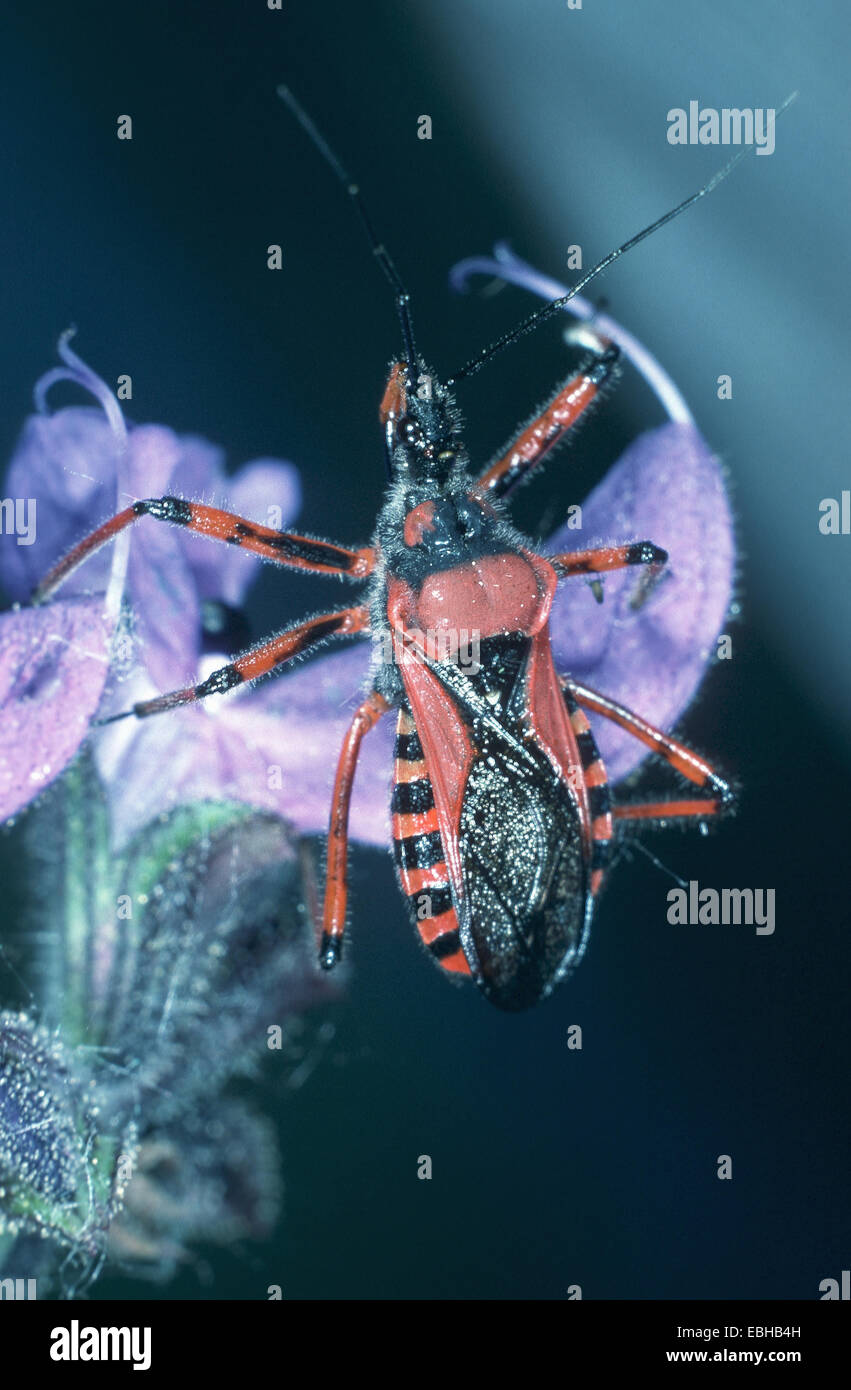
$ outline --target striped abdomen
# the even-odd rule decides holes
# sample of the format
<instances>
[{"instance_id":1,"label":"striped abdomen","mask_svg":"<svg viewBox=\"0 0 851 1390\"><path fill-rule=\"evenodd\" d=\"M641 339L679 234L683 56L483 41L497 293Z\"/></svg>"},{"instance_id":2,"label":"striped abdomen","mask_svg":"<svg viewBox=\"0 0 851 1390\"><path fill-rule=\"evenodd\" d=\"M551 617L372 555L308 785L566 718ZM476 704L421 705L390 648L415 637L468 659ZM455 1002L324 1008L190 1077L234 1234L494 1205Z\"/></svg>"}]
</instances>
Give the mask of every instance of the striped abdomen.
<instances>
[{"instance_id":1,"label":"striped abdomen","mask_svg":"<svg viewBox=\"0 0 851 1390\"><path fill-rule=\"evenodd\" d=\"M470 968L461 946L457 918L453 905L432 788L420 742L413 719L405 710L400 710L397 726L394 785L391 804L394 854L402 890L408 901L414 923L424 944L443 969L451 973L469 975Z\"/></svg>"}]
</instances>

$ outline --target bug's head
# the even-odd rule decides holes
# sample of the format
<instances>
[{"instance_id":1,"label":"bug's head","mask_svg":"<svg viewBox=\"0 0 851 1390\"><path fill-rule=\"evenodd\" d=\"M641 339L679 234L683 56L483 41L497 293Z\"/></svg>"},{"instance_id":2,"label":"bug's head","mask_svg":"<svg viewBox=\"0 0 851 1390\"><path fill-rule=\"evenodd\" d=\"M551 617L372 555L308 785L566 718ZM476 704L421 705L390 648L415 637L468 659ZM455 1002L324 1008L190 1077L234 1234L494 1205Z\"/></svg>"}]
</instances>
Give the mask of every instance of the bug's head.
<instances>
[{"instance_id":1,"label":"bug's head","mask_svg":"<svg viewBox=\"0 0 851 1390\"><path fill-rule=\"evenodd\" d=\"M422 363L418 362L415 376L404 361L392 365L378 414L384 430L388 470L392 479L404 479L416 484L433 483L443 487L452 474L467 465L460 437L460 418L451 394Z\"/></svg>"}]
</instances>

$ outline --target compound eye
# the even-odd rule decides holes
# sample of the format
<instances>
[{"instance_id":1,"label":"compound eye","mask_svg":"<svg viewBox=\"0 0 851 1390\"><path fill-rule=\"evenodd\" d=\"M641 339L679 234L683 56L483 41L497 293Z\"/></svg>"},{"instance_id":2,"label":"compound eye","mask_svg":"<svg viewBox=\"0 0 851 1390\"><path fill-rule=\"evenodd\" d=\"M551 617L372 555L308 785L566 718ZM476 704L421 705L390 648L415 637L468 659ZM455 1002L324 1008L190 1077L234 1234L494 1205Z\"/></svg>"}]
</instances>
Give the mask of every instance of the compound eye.
<instances>
[{"instance_id":1,"label":"compound eye","mask_svg":"<svg viewBox=\"0 0 851 1390\"><path fill-rule=\"evenodd\" d=\"M395 423L395 429L397 440L403 444L414 444L420 437L421 433L419 424L414 416L406 414L400 417Z\"/></svg>"}]
</instances>

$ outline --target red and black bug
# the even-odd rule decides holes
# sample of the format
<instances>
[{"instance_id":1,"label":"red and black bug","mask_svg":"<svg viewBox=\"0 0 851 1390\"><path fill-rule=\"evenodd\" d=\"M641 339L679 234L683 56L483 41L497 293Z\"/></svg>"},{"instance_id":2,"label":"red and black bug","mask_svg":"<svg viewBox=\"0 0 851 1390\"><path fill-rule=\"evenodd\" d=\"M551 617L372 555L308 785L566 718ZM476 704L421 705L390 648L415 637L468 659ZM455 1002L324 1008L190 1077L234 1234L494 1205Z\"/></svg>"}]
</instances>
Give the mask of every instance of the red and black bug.
<instances>
[{"instance_id":1,"label":"red and black bug","mask_svg":"<svg viewBox=\"0 0 851 1390\"><path fill-rule=\"evenodd\" d=\"M545 557L506 518L505 501L586 412L616 371L618 350L605 342L505 450L480 473L472 472L451 387L508 344L552 315L607 265L712 189L742 156L738 155L704 187L596 265L566 298L544 306L444 383L427 367L415 348L408 295L364 208L360 192L287 88L281 95L341 181L362 217L374 255L393 291L402 327L403 355L392 365L380 409L389 485L371 546L355 549L264 527L217 509L175 497L140 500L82 540L40 583L33 600L43 603L86 557L144 515L176 524L294 569L370 583L364 602L313 617L248 650L198 685L137 704L127 714L148 717L262 677L330 637L370 633L388 658L374 663L372 691L356 711L339 757L331 808L320 963L330 969L340 956L346 920L348 812L361 739L391 708L397 711L396 762L391 806L394 852L401 885L423 943L445 972L472 978L492 1003L512 1011L546 997L580 959L619 821L706 821L731 804L730 786L703 758L624 707L555 670L547 623L557 583L570 577L639 566L655 576L668 558L651 540ZM589 711L613 721L662 757L701 793L686 799L613 806L605 770L585 714ZM470 638L475 641L475 661L466 660Z\"/></svg>"}]
</instances>

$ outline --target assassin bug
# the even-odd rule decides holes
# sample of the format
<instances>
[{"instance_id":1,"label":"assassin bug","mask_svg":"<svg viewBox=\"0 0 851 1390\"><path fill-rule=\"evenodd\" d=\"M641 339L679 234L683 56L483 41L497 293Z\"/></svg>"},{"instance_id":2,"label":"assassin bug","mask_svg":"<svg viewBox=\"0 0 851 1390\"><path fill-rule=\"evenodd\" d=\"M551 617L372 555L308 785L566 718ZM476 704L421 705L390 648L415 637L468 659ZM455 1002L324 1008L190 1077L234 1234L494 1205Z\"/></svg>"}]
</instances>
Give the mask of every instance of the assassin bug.
<instances>
[{"instance_id":1,"label":"assassin bug","mask_svg":"<svg viewBox=\"0 0 851 1390\"><path fill-rule=\"evenodd\" d=\"M248 650L198 685L139 703L115 718L152 716L259 678L330 637L372 633L393 655L373 669L373 687L354 715L338 760L330 819L319 963L329 970L340 957L346 920L348 812L362 738L393 708L398 712L391 830L399 878L422 940L444 972L473 979L493 1005L519 1011L545 997L581 958L618 821L703 821L717 816L732 803L729 784L699 755L611 699L554 670L547 620L559 581L638 565L652 581L665 565L667 553L648 541L544 557L505 518L505 500L581 418L617 369L618 349L606 343L563 385L538 417L477 477L470 470L451 386L478 371L496 352L548 319L610 263L711 191L746 153L742 150L696 193L604 258L563 298L540 308L443 383L429 370L415 347L409 299L394 262L374 231L359 190L288 88L278 92L340 181L361 217L375 259L393 292L402 330L403 354L391 367L380 408L389 485L371 546L355 549L261 526L221 510L175 497L140 500L102 525L53 568L35 591L33 602L44 602L85 558L144 515L176 524L294 569L370 583L366 601L311 618ZM663 758L697 789L693 798L614 806L586 712L608 718ZM466 667L458 634L475 633L479 660Z\"/></svg>"}]
</instances>

